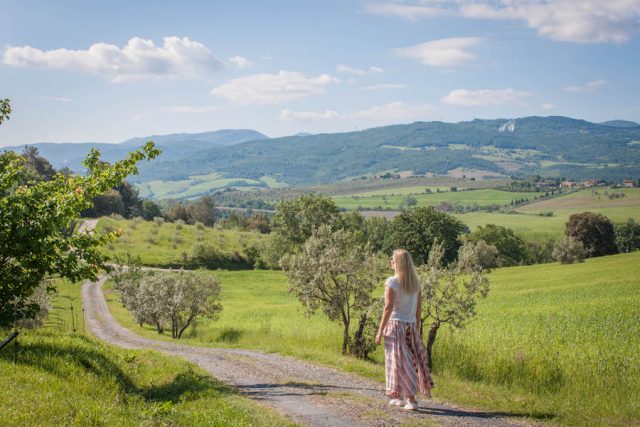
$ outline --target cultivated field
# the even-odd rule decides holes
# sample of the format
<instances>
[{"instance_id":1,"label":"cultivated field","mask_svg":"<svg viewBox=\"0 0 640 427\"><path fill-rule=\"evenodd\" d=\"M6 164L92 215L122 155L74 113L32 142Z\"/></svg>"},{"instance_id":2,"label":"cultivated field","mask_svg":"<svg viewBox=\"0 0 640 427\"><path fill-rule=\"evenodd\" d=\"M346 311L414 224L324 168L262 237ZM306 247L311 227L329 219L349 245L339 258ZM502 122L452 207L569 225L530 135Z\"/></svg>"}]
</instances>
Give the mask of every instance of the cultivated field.
<instances>
[{"instance_id":1,"label":"cultivated field","mask_svg":"<svg viewBox=\"0 0 640 427\"><path fill-rule=\"evenodd\" d=\"M184 224L181 228L173 223L164 223L157 228L157 234L153 233L154 227L154 222L117 219L110 217L101 217L98 223L97 232L121 230L122 234L117 241L104 248L111 256L123 256L128 254L140 256L142 264L150 266L177 266L185 264L185 257L189 257L195 243L202 243L215 246L221 250L230 254L235 252L244 256L244 247L263 237L258 233L205 227L200 231L196 226Z\"/></svg>"},{"instance_id":2,"label":"cultivated field","mask_svg":"<svg viewBox=\"0 0 640 427\"><path fill-rule=\"evenodd\" d=\"M640 289L636 278L640 276L640 252L593 259L578 265L551 264L500 269L491 274L493 286L489 297L479 303L478 316L464 331L443 330L437 341L434 352L438 398L516 414L522 414L572 425L628 425L640 422L640 358ZM185 341L202 345L253 348L287 354L384 380L381 348L373 354L374 364L339 355L341 338L340 328L319 315L306 319L298 303L286 290L286 280L281 272L265 271L242 271L238 272L219 272L222 282L224 308L219 322L202 321L186 333ZM143 335L158 337L154 329L135 325L114 294L110 294L110 309L121 323Z\"/></svg>"},{"instance_id":3,"label":"cultivated field","mask_svg":"<svg viewBox=\"0 0 640 427\"><path fill-rule=\"evenodd\" d=\"M433 188L429 187L430 193L425 193L426 187L412 187L403 189L384 191L379 190L372 193L362 193L350 195L332 197L338 207L350 210L361 208L366 209L380 208L385 209L398 209L405 201L409 195L416 200L418 206L437 206L445 202L453 205L458 204L465 206L476 205L480 207L495 205L502 206L510 205L513 200L520 199L532 199L542 194L535 192L511 192L492 189L481 189L461 191L449 191L449 187L445 189L439 187ZM438 189L445 191L438 193Z\"/></svg>"}]
</instances>

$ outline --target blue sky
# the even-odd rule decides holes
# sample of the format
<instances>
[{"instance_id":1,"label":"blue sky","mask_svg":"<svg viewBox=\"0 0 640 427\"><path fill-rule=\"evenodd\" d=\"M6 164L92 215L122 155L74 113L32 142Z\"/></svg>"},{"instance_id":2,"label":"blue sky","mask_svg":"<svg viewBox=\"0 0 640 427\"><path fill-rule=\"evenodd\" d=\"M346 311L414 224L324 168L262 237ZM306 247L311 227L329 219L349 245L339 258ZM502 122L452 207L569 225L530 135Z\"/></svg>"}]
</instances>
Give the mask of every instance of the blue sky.
<instances>
[{"instance_id":1,"label":"blue sky","mask_svg":"<svg viewBox=\"0 0 640 427\"><path fill-rule=\"evenodd\" d=\"M640 121L640 0L418 0L396 1L245 1L121 2L2 0L0 4L0 98L9 97L14 111L10 120L0 126L0 146L39 142L118 142L134 136L238 128L255 129L273 137L298 133L346 131L420 120L460 121L481 118L562 115L594 121L621 119Z\"/></svg>"}]
</instances>

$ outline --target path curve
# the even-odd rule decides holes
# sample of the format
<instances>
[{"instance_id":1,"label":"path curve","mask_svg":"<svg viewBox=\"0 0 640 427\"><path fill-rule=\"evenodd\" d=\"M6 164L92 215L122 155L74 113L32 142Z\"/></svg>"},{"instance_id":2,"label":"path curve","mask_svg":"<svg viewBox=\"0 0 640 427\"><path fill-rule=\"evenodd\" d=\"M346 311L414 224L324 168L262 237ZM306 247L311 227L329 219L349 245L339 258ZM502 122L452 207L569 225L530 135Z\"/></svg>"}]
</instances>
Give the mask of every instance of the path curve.
<instances>
[{"instance_id":1,"label":"path curve","mask_svg":"<svg viewBox=\"0 0 640 427\"><path fill-rule=\"evenodd\" d=\"M219 380L236 388L246 396L275 409L288 418L303 425L323 427L352 426L382 426L397 425L405 421L429 420L432 424L446 426L491 426L502 427L533 424L519 419L508 419L498 414L465 410L453 406L421 401L420 411L412 412L388 405L384 393L384 387L379 383L329 368L318 366L289 357L250 350L207 348L191 346L178 343L150 339L138 335L120 325L109 312L102 288L107 277L102 277L96 282L88 282L83 285L82 291L87 327L94 336L111 344L130 349L154 349L168 354L182 357L195 363Z\"/></svg>"}]
</instances>

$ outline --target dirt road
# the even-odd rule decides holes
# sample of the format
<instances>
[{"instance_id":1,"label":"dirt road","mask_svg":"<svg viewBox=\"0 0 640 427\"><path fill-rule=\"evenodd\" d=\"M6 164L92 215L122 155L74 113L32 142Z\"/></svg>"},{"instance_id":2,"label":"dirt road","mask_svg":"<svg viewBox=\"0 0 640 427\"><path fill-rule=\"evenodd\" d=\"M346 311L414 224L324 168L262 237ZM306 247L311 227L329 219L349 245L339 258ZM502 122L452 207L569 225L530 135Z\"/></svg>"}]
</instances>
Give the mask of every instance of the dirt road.
<instances>
[{"instance_id":1,"label":"dirt road","mask_svg":"<svg viewBox=\"0 0 640 427\"><path fill-rule=\"evenodd\" d=\"M497 426L532 425L519 420L510 420L498 414L465 410L448 405L422 401L420 409L413 412L387 405L383 384L331 369L314 365L289 357L249 350L204 348L145 338L134 333L118 324L108 311L102 288L105 277L96 282L84 284L82 291L88 329L98 338L118 346L135 349L153 349L184 358L196 363L216 378L235 387L245 395L277 410L290 419L303 425L335 427L340 426L390 426L404 423L449 426Z\"/></svg>"}]
</instances>

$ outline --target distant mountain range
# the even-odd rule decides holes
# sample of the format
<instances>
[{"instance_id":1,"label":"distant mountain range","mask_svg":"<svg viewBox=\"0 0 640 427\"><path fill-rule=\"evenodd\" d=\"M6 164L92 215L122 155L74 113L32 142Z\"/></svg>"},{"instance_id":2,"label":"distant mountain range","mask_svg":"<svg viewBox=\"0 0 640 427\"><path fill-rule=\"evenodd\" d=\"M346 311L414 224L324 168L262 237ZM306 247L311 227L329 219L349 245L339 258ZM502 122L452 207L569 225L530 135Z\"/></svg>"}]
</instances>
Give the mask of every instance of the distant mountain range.
<instances>
[{"instance_id":1,"label":"distant mountain range","mask_svg":"<svg viewBox=\"0 0 640 427\"><path fill-rule=\"evenodd\" d=\"M415 174L433 173L442 174L459 168L485 171L489 174L516 175L528 175L535 174L572 179L596 178L614 180L640 176L640 125L634 122L614 121L601 124L564 117L529 117L513 119L479 120L458 123L426 122L381 127L355 132L290 136L258 141L250 141L231 146L215 148L200 152L197 156L175 161L161 159L143 168L139 181L161 180L166 181L185 180L190 176L217 172L227 177L255 179L267 176L289 184L311 184L331 182L388 171L411 171Z\"/></svg>"},{"instance_id":2,"label":"distant mountain range","mask_svg":"<svg viewBox=\"0 0 640 427\"><path fill-rule=\"evenodd\" d=\"M48 159L56 169L67 167L76 172L83 172L82 162L92 147L100 150L104 161L113 161L121 159L129 152L140 147L151 139L163 150L162 159L168 161L177 161L194 156L197 152L213 148L233 145L252 140L258 140L269 139L266 135L253 130L243 129L228 129L199 133L183 133L133 138L117 144L99 143L35 143L29 145L37 148L42 156ZM2 148L17 151L22 151L26 145Z\"/></svg>"},{"instance_id":3,"label":"distant mountain range","mask_svg":"<svg viewBox=\"0 0 640 427\"><path fill-rule=\"evenodd\" d=\"M539 175L572 179L598 178L612 181L640 177L640 123L619 120L597 123L558 116L469 121L457 123L425 122L381 127L348 133L306 134L270 139L258 132L249 130L230 130L193 134L180 134L131 139L120 144L32 144L57 167L67 165L74 171L90 147L100 148L106 160L114 160L151 138L165 151L157 160L140 166L141 174L130 179L134 182L147 184L150 195L178 194L187 187L194 193L194 185L206 192L226 186L243 186L300 185L328 183L365 176L403 171L417 175L429 173L442 174L460 171L475 175ZM181 191L165 192L169 185ZM217 180L215 185L207 185L207 179Z\"/></svg>"}]
</instances>

